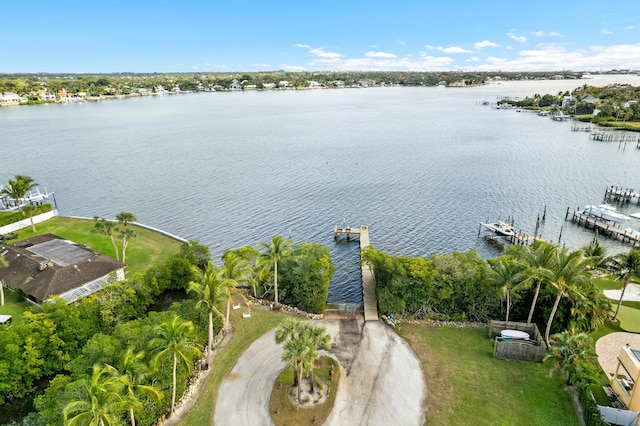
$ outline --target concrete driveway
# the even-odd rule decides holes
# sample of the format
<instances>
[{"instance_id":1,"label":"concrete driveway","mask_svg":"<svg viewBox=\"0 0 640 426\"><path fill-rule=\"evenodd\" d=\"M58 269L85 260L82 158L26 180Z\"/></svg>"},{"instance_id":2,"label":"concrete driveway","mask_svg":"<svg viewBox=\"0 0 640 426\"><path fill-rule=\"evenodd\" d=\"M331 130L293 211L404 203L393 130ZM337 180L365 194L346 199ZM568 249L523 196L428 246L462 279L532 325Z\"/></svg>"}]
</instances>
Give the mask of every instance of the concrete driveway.
<instances>
[{"instance_id":1,"label":"concrete driveway","mask_svg":"<svg viewBox=\"0 0 640 426\"><path fill-rule=\"evenodd\" d=\"M315 323L325 326L334 339L330 353L338 359L341 365L341 379L334 408L325 424L334 426L351 425L422 425L425 421L427 390L421 365L410 347L392 330L380 321L363 322L352 320L323 320ZM273 383L286 364L281 361L282 347L275 344L274 330L257 339L241 357L221 386L218 396L214 418L215 425L272 425L268 405Z\"/></svg>"}]
</instances>

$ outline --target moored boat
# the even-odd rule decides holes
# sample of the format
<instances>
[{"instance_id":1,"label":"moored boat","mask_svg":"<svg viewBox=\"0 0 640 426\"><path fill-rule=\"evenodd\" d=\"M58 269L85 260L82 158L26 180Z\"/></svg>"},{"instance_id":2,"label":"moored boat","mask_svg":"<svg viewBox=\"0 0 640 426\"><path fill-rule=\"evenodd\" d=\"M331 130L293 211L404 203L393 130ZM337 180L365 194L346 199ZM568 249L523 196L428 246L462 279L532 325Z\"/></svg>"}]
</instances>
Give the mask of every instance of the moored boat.
<instances>
[{"instance_id":1,"label":"moored boat","mask_svg":"<svg viewBox=\"0 0 640 426\"><path fill-rule=\"evenodd\" d=\"M615 207L607 204L602 204L598 205L587 205L582 213L584 214L604 220L608 221L621 223L622 222L628 221L631 219L629 217L623 214L619 213Z\"/></svg>"}]
</instances>

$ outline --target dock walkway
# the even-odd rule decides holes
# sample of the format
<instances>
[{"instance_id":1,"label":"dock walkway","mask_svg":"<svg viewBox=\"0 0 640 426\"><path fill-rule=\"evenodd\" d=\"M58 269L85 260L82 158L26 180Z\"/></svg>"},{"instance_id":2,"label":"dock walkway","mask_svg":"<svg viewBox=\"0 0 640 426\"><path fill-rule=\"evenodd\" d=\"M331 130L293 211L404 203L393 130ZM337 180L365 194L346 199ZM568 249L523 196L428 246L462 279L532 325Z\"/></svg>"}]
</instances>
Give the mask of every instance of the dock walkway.
<instances>
[{"instance_id":1,"label":"dock walkway","mask_svg":"<svg viewBox=\"0 0 640 426\"><path fill-rule=\"evenodd\" d=\"M361 262L361 267L363 294L363 303L364 317L365 321L375 321L379 320L377 308L377 299L375 287L375 280L372 269L368 264ZM334 238L344 234L348 240L355 235L359 236L359 242L361 251L370 245L368 226L363 225L358 228L334 228Z\"/></svg>"},{"instance_id":2,"label":"dock walkway","mask_svg":"<svg viewBox=\"0 0 640 426\"><path fill-rule=\"evenodd\" d=\"M597 231L599 235L603 235L617 240L620 239L623 243L627 242L635 246L640 243L640 236L630 231L610 222L576 211L571 211L568 207L565 220L571 219L572 222L584 227L587 229L593 229Z\"/></svg>"}]
</instances>

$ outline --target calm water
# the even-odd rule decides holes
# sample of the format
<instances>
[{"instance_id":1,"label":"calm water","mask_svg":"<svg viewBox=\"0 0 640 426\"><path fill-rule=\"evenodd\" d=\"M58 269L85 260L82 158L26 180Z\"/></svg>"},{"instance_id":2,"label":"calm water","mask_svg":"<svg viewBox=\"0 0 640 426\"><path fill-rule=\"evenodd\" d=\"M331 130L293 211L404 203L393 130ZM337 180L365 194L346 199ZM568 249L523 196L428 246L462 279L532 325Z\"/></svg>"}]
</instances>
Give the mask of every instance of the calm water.
<instances>
[{"instance_id":1,"label":"calm water","mask_svg":"<svg viewBox=\"0 0 640 426\"><path fill-rule=\"evenodd\" d=\"M625 81L640 86L640 76L594 80L530 82L512 82L475 88L390 88L277 92L208 93L79 104L0 108L0 183L17 174L28 174L55 193L61 215L100 216L111 218L124 209L135 213L141 222L208 245L217 260L225 249L265 242L278 233L294 239L328 244L337 270L330 288L330 302L361 302L357 244L333 243L333 226L369 224L372 244L392 254L412 256L475 249L487 258L498 253L478 236L478 223L490 219L514 217L517 225L533 233L537 217L547 206L547 219L540 229L544 238L557 241L562 227L562 243L574 249L590 242L592 233L563 220L567 208L600 202L605 188L612 184L640 189L640 152L633 143L625 146L589 141L587 133L570 131L571 123L560 123L525 112L495 110L479 103L504 95L521 96L570 90L581 85ZM619 243L607 242L613 252L627 249ZM631 205L625 212L640 212L640 206ZM631 225L640 229L640 221L634 220Z\"/></svg>"}]
</instances>

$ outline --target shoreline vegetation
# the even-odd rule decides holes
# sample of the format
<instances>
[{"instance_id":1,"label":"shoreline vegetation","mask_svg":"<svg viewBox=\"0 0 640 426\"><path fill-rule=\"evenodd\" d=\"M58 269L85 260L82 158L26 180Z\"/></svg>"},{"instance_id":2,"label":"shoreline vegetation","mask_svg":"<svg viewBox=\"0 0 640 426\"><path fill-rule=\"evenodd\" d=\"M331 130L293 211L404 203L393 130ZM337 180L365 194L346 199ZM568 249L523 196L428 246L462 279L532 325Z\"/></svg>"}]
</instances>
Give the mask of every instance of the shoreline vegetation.
<instances>
[{"instance_id":1,"label":"shoreline vegetation","mask_svg":"<svg viewBox=\"0 0 640 426\"><path fill-rule=\"evenodd\" d=\"M569 71L555 72L385 72L381 71L341 72L296 72L274 71L270 72L220 73L153 73L149 74L127 73L103 74L0 74L0 106L97 101L142 96L151 96L197 92L324 89L387 87L467 87L498 83L503 81L577 79L588 77L586 73ZM611 71L610 73L629 74L628 71Z\"/></svg>"}]
</instances>

